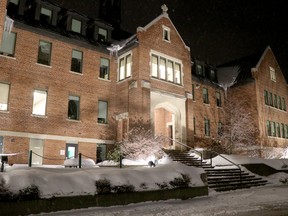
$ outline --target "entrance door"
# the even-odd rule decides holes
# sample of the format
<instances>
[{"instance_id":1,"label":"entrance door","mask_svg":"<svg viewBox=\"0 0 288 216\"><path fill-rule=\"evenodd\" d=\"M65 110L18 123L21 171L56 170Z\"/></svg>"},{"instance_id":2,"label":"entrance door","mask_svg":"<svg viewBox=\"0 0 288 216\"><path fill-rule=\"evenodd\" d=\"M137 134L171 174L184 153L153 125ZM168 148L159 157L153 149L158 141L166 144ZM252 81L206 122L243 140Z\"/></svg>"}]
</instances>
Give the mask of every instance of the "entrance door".
<instances>
[{"instance_id":1,"label":"entrance door","mask_svg":"<svg viewBox=\"0 0 288 216\"><path fill-rule=\"evenodd\" d=\"M68 143L66 145L66 158L68 159L72 159L77 158L78 152L78 144L74 144Z\"/></svg>"},{"instance_id":2,"label":"entrance door","mask_svg":"<svg viewBox=\"0 0 288 216\"><path fill-rule=\"evenodd\" d=\"M43 140L39 139L30 139L30 143L29 148L34 154L32 154L32 164L35 165L42 165L43 161L43 148L44 144Z\"/></svg>"},{"instance_id":3,"label":"entrance door","mask_svg":"<svg viewBox=\"0 0 288 216\"><path fill-rule=\"evenodd\" d=\"M0 136L0 153L3 153L3 138L4 137Z\"/></svg>"},{"instance_id":4,"label":"entrance door","mask_svg":"<svg viewBox=\"0 0 288 216\"><path fill-rule=\"evenodd\" d=\"M101 162L105 160L106 160L106 152L107 148L105 144L99 144L97 147L97 163Z\"/></svg>"}]
</instances>

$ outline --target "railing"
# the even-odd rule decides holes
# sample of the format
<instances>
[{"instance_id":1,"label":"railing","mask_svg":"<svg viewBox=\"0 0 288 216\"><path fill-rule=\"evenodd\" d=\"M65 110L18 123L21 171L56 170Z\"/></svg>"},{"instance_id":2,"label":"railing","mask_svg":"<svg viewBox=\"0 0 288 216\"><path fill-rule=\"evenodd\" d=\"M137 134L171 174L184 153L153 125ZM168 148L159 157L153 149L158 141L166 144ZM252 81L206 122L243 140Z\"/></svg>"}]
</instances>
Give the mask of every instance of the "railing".
<instances>
[{"instance_id":1,"label":"railing","mask_svg":"<svg viewBox=\"0 0 288 216\"><path fill-rule=\"evenodd\" d=\"M200 155L201 158L200 163L200 164L202 168L203 156L203 155L200 151L196 150L193 148L181 142L168 137L165 137L171 141L175 142L181 145L182 146L187 147L185 148L189 148L189 150L195 152Z\"/></svg>"},{"instance_id":2,"label":"railing","mask_svg":"<svg viewBox=\"0 0 288 216\"><path fill-rule=\"evenodd\" d=\"M218 152L211 150L209 151L213 153L214 153L218 156L219 156L229 162L233 165L237 167L239 171L240 177L240 183L242 187L242 171L240 166L232 161L225 157L221 154L218 153ZM212 154L210 154L210 162L212 168Z\"/></svg>"}]
</instances>

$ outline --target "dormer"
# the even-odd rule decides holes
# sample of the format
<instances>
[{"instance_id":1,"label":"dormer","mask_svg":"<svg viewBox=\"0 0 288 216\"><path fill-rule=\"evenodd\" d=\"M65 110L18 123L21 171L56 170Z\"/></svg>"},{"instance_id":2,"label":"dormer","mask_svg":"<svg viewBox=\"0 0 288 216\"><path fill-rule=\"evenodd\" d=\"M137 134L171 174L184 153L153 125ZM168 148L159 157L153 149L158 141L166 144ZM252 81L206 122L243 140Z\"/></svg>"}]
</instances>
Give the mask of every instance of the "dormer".
<instances>
[{"instance_id":1,"label":"dormer","mask_svg":"<svg viewBox=\"0 0 288 216\"><path fill-rule=\"evenodd\" d=\"M85 36L86 35L86 31L88 19L84 16L83 16L78 13L73 11L61 10L60 13L59 17L58 22L59 27L62 28L68 32Z\"/></svg>"},{"instance_id":2,"label":"dormer","mask_svg":"<svg viewBox=\"0 0 288 216\"><path fill-rule=\"evenodd\" d=\"M100 21L95 21L95 20L90 23L88 28L87 31L88 37L94 41L96 41L102 43L110 43L111 41L111 35L113 28L113 27L105 23Z\"/></svg>"},{"instance_id":3,"label":"dormer","mask_svg":"<svg viewBox=\"0 0 288 216\"><path fill-rule=\"evenodd\" d=\"M60 10L60 8L51 4L47 3L49 2L38 0L36 0L35 13L35 20L38 21L41 26L51 26L49 25L55 26L57 25L57 21L58 13Z\"/></svg>"}]
</instances>

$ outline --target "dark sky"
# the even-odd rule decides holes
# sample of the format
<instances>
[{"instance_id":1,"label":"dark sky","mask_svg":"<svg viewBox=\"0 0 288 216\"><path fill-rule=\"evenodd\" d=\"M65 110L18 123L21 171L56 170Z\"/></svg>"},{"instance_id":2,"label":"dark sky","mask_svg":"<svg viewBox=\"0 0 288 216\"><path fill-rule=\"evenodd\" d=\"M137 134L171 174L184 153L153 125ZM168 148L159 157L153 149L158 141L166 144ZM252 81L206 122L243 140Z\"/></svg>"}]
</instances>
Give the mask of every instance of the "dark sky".
<instances>
[{"instance_id":1,"label":"dark sky","mask_svg":"<svg viewBox=\"0 0 288 216\"><path fill-rule=\"evenodd\" d=\"M138 26L144 26L154 19L162 12L161 5L166 4L169 8L168 13L170 18L186 43L191 49L192 56L198 59L214 65L217 65L261 51L265 49L267 45L271 46L283 71L288 74L288 0L122 0L121 19L122 19L121 26L124 30L135 33ZM83 12L92 17L97 16L99 9L98 5L100 0L54 0L62 3L62 6L67 5Z\"/></svg>"}]
</instances>

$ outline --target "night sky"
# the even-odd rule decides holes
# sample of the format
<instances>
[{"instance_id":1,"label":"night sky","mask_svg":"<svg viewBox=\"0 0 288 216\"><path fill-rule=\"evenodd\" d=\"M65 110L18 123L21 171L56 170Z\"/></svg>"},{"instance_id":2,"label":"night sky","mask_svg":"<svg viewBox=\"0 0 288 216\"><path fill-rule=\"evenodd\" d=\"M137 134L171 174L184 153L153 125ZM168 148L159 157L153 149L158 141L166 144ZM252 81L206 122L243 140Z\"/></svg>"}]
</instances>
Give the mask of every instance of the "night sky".
<instances>
[{"instance_id":1,"label":"night sky","mask_svg":"<svg viewBox=\"0 0 288 216\"><path fill-rule=\"evenodd\" d=\"M192 57L196 58L211 64L217 65L265 50L268 45L270 45L276 56L282 70L288 79L288 0L142 0L122 0L121 7L121 28L130 32L135 33L138 26L144 26L154 19L162 12L161 5L166 4L169 8L168 13L170 18L176 27L183 39L190 48ZM91 17L97 17L99 9L99 0L87 0L83 1L75 0L53 0L61 2L62 6L67 5L86 14Z\"/></svg>"}]
</instances>

